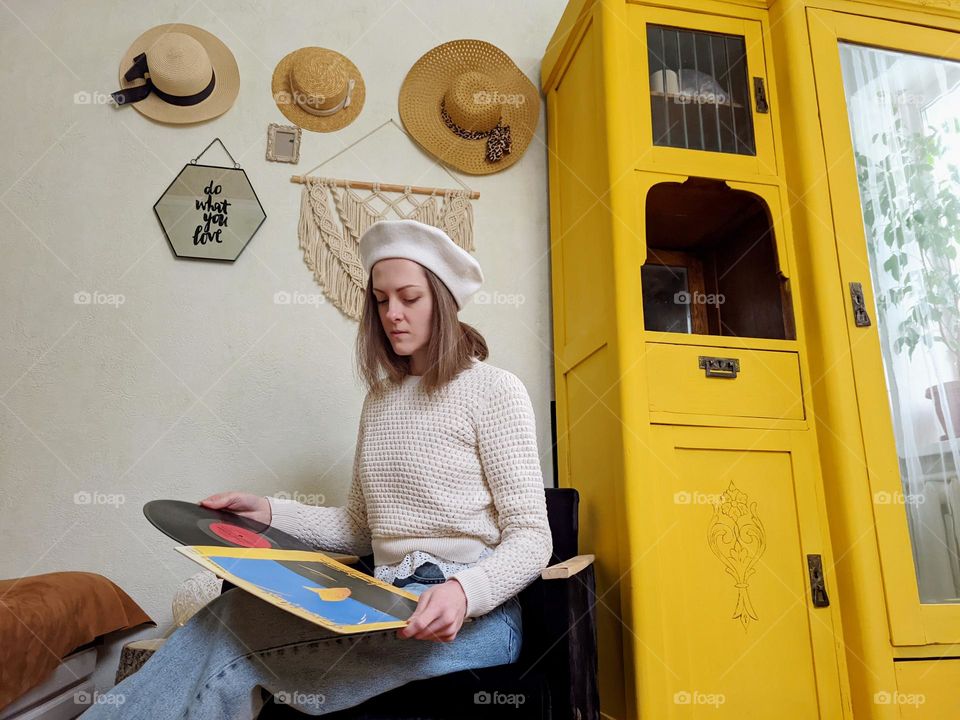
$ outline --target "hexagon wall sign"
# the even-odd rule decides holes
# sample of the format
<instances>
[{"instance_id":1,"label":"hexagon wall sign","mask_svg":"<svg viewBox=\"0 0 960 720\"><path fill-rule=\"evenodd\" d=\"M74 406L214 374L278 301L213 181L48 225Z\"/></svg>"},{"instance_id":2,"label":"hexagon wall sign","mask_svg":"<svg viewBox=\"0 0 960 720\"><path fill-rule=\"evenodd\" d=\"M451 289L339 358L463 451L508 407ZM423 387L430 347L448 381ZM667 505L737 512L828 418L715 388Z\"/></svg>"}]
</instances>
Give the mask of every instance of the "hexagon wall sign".
<instances>
[{"instance_id":1,"label":"hexagon wall sign","mask_svg":"<svg viewBox=\"0 0 960 720\"><path fill-rule=\"evenodd\" d=\"M154 209L170 245L177 257L235 261L265 220L266 215L244 170L234 161L234 168L197 164L196 158L185 166L155 204Z\"/></svg>"}]
</instances>

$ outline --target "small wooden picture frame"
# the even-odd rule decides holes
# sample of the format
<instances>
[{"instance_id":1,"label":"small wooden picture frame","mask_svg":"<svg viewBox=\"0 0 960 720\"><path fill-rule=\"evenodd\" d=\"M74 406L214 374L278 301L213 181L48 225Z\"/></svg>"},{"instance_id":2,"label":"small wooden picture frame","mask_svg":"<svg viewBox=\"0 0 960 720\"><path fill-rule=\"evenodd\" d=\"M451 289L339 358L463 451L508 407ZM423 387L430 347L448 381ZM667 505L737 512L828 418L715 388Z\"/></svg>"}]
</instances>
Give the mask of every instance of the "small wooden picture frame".
<instances>
[{"instance_id":1,"label":"small wooden picture frame","mask_svg":"<svg viewBox=\"0 0 960 720\"><path fill-rule=\"evenodd\" d=\"M678 278L683 277L684 287L678 287L678 296L685 296L685 301L676 298L672 301L679 306L685 306L687 331L696 334L708 334L707 306L699 299L705 296L705 283L702 262L694 255L687 252L649 248L646 266L677 270ZM654 327L656 319L645 317L645 322ZM643 293L647 293L646 286Z\"/></svg>"},{"instance_id":2,"label":"small wooden picture frame","mask_svg":"<svg viewBox=\"0 0 960 720\"><path fill-rule=\"evenodd\" d=\"M266 159L270 161L297 164L299 159L301 136L301 128L297 126L291 126L272 123L268 127L268 132L266 154Z\"/></svg>"}]
</instances>

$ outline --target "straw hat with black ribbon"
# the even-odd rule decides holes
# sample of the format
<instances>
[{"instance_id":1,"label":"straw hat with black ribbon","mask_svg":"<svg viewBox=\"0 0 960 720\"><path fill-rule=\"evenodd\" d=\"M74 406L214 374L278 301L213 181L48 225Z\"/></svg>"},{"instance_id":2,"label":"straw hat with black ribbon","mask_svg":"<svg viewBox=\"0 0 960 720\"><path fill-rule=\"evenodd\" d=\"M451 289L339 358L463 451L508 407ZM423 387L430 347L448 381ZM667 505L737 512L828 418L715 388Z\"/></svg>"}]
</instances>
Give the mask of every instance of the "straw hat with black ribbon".
<instances>
[{"instance_id":1,"label":"straw hat with black ribbon","mask_svg":"<svg viewBox=\"0 0 960 720\"><path fill-rule=\"evenodd\" d=\"M481 40L464 39L444 43L427 52L411 67L400 89L399 111L404 126L417 143L444 163L466 173L480 175L498 172L517 162L532 140L539 116L540 96L535 86L502 50Z\"/></svg>"},{"instance_id":2,"label":"straw hat with black ribbon","mask_svg":"<svg viewBox=\"0 0 960 720\"><path fill-rule=\"evenodd\" d=\"M231 107L239 92L239 70L232 52L220 39L202 28L185 24L165 24L151 28L139 36L125 53L120 65L120 90L110 94L118 105L131 105L144 115L160 122L179 124L199 122L219 116Z\"/></svg>"},{"instance_id":3,"label":"straw hat with black ribbon","mask_svg":"<svg viewBox=\"0 0 960 720\"><path fill-rule=\"evenodd\" d=\"M355 64L342 54L325 48L315 47L304 47L288 54L279 62L274 71L272 81L273 98L282 113L295 124L305 129L320 132L328 132L338 130L348 125L359 115L365 101L365 85L361 74Z\"/></svg>"}]
</instances>

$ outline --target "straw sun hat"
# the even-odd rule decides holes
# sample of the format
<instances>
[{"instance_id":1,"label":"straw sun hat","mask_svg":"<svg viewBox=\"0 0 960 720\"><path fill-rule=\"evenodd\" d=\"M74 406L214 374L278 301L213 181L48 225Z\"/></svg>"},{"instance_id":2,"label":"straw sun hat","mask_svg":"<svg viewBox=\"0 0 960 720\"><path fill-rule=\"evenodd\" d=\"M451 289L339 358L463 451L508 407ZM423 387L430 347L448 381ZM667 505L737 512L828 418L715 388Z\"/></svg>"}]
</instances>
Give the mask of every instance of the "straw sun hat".
<instances>
[{"instance_id":1,"label":"straw sun hat","mask_svg":"<svg viewBox=\"0 0 960 720\"><path fill-rule=\"evenodd\" d=\"M177 124L204 121L220 115L231 107L239 92L239 70L232 52L220 39L202 28L185 24L165 24L151 28L139 36L125 53L120 65L120 90L111 94L118 105L131 105L142 114L158 121Z\"/></svg>"},{"instance_id":2,"label":"straw sun hat","mask_svg":"<svg viewBox=\"0 0 960 720\"><path fill-rule=\"evenodd\" d=\"M416 142L447 165L467 173L479 175L494 173L509 167L519 159L532 139L539 116L540 96L535 86L503 51L491 44L480 40L465 39L444 43L427 52L410 69L400 90L399 111L403 124Z\"/></svg>"},{"instance_id":3,"label":"straw sun hat","mask_svg":"<svg viewBox=\"0 0 960 720\"><path fill-rule=\"evenodd\" d=\"M272 91L274 100L282 113L295 124L305 129L321 132L336 131L348 125L359 115L365 101L365 83L356 65L343 55L328 49L317 47L304 47L286 55L275 68L272 80Z\"/></svg>"}]
</instances>

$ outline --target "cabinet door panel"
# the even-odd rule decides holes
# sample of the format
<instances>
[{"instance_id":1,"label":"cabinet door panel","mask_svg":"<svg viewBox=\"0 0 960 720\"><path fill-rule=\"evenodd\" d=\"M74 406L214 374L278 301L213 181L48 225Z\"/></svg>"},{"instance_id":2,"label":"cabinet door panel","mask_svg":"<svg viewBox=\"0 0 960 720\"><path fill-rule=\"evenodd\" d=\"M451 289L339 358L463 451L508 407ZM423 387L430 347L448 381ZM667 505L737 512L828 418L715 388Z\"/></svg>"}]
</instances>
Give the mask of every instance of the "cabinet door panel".
<instances>
[{"instance_id":1,"label":"cabinet door panel","mask_svg":"<svg viewBox=\"0 0 960 720\"><path fill-rule=\"evenodd\" d=\"M808 446L806 432L655 426L652 433L658 464L657 502L662 509L658 548L665 587L654 589L669 598L664 631L669 657L663 658L675 681L669 690L676 717L742 718L782 716L813 718L840 717L838 660L832 639L836 606L815 607L812 601L807 555L818 555L828 564L816 492L815 448ZM828 574L826 596L833 601L832 573Z\"/></svg>"}]
</instances>

